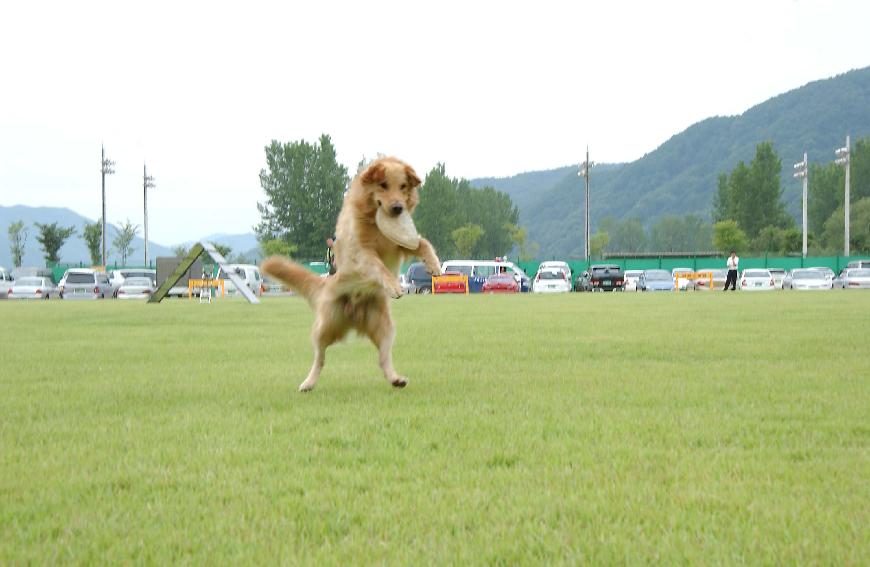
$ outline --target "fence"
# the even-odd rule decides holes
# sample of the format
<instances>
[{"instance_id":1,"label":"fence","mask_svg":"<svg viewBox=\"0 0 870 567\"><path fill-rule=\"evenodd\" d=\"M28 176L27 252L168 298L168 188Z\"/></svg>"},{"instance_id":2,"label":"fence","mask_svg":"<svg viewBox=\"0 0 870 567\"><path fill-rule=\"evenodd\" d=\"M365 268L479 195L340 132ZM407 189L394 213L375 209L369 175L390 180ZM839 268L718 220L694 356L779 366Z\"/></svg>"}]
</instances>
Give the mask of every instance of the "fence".
<instances>
[{"instance_id":1,"label":"fence","mask_svg":"<svg viewBox=\"0 0 870 567\"><path fill-rule=\"evenodd\" d=\"M694 271L712 269L725 268L726 257L678 257L661 256L657 257L615 258L588 262L582 261L567 261L574 275L587 271L589 265L600 264L609 264L618 265L626 270L661 269L671 270L678 267L689 268ZM866 258L859 256L814 256L805 258L788 256L766 256L740 257L739 269L762 268L782 268L786 270L807 267L829 267L837 273L847 266L848 262ZM529 276L534 275L537 271L540 262L516 262Z\"/></svg>"}]
</instances>

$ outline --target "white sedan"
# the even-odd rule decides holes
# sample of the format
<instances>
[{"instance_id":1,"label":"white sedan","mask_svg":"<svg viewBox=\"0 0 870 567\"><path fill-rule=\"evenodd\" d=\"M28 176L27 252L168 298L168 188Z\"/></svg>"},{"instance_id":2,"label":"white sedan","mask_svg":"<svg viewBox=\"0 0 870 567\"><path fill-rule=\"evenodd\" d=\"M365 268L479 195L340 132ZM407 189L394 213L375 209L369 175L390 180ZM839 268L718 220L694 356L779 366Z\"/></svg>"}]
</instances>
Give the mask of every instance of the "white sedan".
<instances>
[{"instance_id":1,"label":"white sedan","mask_svg":"<svg viewBox=\"0 0 870 567\"><path fill-rule=\"evenodd\" d=\"M742 274L740 284L741 291L772 291L776 289L773 277L767 269L745 269Z\"/></svg>"},{"instance_id":2,"label":"white sedan","mask_svg":"<svg viewBox=\"0 0 870 567\"><path fill-rule=\"evenodd\" d=\"M57 297L58 291L51 279L46 277L20 277L9 290L8 299L43 299L47 300L52 296Z\"/></svg>"},{"instance_id":3,"label":"white sedan","mask_svg":"<svg viewBox=\"0 0 870 567\"><path fill-rule=\"evenodd\" d=\"M544 269L538 271L532 284L532 292L539 293L562 293L571 291L571 283L566 273L560 269Z\"/></svg>"},{"instance_id":4,"label":"white sedan","mask_svg":"<svg viewBox=\"0 0 870 567\"><path fill-rule=\"evenodd\" d=\"M117 299L137 299L148 300L155 291L155 287L150 277L126 277L117 290Z\"/></svg>"},{"instance_id":5,"label":"white sedan","mask_svg":"<svg viewBox=\"0 0 870 567\"><path fill-rule=\"evenodd\" d=\"M831 288L825 273L823 271L815 269L793 269L788 279L788 289L801 290L830 290Z\"/></svg>"},{"instance_id":6,"label":"white sedan","mask_svg":"<svg viewBox=\"0 0 870 567\"><path fill-rule=\"evenodd\" d=\"M864 268L847 268L841 276L840 280L840 284L843 289L866 289L870 288L870 269Z\"/></svg>"},{"instance_id":7,"label":"white sedan","mask_svg":"<svg viewBox=\"0 0 870 567\"><path fill-rule=\"evenodd\" d=\"M624 291L637 291L637 286L638 280L643 273L643 270L626 270L624 273Z\"/></svg>"}]
</instances>

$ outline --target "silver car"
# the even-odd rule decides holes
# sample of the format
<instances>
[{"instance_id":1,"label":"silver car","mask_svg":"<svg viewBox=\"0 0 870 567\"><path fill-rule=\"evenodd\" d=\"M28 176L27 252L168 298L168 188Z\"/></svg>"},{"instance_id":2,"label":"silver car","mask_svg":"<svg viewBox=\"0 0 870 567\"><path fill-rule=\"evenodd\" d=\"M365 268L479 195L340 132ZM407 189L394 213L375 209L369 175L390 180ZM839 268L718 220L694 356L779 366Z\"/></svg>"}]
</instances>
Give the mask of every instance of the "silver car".
<instances>
[{"instance_id":1,"label":"silver car","mask_svg":"<svg viewBox=\"0 0 870 567\"><path fill-rule=\"evenodd\" d=\"M782 268L767 268L773 277L774 281L774 286L778 289L783 289L783 281L786 275L786 270Z\"/></svg>"},{"instance_id":2,"label":"silver car","mask_svg":"<svg viewBox=\"0 0 870 567\"><path fill-rule=\"evenodd\" d=\"M844 289L870 289L870 268L848 268L840 275L840 286Z\"/></svg>"},{"instance_id":3,"label":"silver car","mask_svg":"<svg viewBox=\"0 0 870 567\"><path fill-rule=\"evenodd\" d=\"M4 269L6 268L0 267L0 299L5 299L14 283L14 281L11 274Z\"/></svg>"},{"instance_id":4,"label":"silver car","mask_svg":"<svg viewBox=\"0 0 870 567\"><path fill-rule=\"evenodd\" d=\"M126 276L123 282L116 292L115 297L119 299L136 299L145 300L149 299L156 290L153 281L150 277L136 277Z\"/></svg>"},{"instance_id":5,"label":"silver car","mask_svg":"<svg viewBox=\"0 0 870 567\"><path fill-rule=\"evenodd\" d=\"M834 285L833 281L836 277L836 275L832 269L828 267L812 267L808 269L821 271L825 276L825 278L828 283L830 289L833 289Z\"/></svg>"},{"instance_id":6,"label":"silver car","mask_svg":"<svg viewBox=\"0 0 870 567\"><path fill-rule=\"evenodd\" d=\"M820 270L808 268L802 269L793 269L784 281L784 289L805 290L831 290L830 284L824 272Z\"/></svg>"},{"instance_id":7,"label":"silver car","mask_svg":"<svg viewBox=\"0 0 870 567\"><path fill-rule=\"evenodd\" d=\"M59 296L63 299L86 299L91 300L112 297L112 288L109 282L108 275L102 272L97 272L92 269L77 268L67 270L62 279L59 288Z\"/></svg>"},{"instance_id":8,"label":"silver car","mask_svg":"<svg viewBox=\"0 0 870 567\"><path fill-rule=\"evenodd\" d=\"M15 281L8 295L8 299L42 299L47 300L53 297L57 297L58 290L50 278L44 277L21 277Z\"/></svg>"}]
</instances>

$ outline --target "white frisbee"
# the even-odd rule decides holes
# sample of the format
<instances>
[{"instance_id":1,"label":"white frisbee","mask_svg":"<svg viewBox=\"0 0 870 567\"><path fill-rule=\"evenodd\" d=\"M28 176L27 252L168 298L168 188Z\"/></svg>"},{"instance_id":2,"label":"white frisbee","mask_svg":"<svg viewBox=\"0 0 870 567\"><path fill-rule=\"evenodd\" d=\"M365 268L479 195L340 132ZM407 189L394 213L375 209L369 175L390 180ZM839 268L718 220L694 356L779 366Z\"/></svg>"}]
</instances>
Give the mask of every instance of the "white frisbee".
<instances>
[{"instance_id":1,"label":"white frisbee","mask_svg":"<svg viewBox=\"0 0 870 567\"><path fill-rule=\"evenodd\" d=\"M420 238L410 214L406 211L395 217L390 216L384 213L382 208L378 207L376 214L376 223L379 229L388 239L401 246L410 250L415 250L419 247Z\"/></svg>"}]
</instances>

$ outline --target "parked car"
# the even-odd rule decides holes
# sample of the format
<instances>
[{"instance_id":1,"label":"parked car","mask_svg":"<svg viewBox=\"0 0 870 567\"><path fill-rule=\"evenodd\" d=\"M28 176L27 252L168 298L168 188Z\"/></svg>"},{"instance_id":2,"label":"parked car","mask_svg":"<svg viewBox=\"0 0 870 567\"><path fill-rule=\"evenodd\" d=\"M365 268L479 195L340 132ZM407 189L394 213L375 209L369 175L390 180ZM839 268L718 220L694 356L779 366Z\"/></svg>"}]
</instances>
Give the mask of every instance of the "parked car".
<instances>
[{"instance_id":1,"label":"parked car","mask_svg":"<svg viewBox=\"0 0 870 567\"><path fill-rule=\"evenodd\" d=\"M690 274L694 272L693 269L686 267L677 267L672 269L671 274L674 279L679 290L684 291L694 289L694 280L687 277L680 277L680 274Z\"/></svg>"},{"instance_id":2,"label":"parked car","mask_svg":"<svg viewBox=\"0 0 870 567\"><path fill-rule=\"evenodd\" d=\"M826 290L831 289L824 272L820 270L807 268L798 268L790 271L784 279L784 289L805 290Z\"/></svg>"},{"instance_id":3,"label":"parked car","mask_svg":"<svg viewBox=\"0 0 870 567\"><path fill-rule=\"evenodd\" d=\"M46 277L19 277L8 291L8 299L42 299L47 300L53 297L57 297L58 290L50 278Z\"/></svg>"},{"instance_id":4,"label":"parked car","mask_svg":"<svg viewBox=\"0 0 870 567\"><path fill-rule=\"evenodd\" d=\"M117 291L123 284L126 278L131 277L146 277L152 279L152 284L156 285L157 273L155 269L133 268L122 268L120 269L116 269L109 272L109 280L113 290L113 296L117 296Z\"/></svg>"},{"instance_id":5,"label":"parked car","mask_svg":"<svg viewBox=\"0 0 870 567\"><path fill-rule=\"evenodd\" d=\"M783 281L786 275L786 270L782 268L767 268L773 277L774 281L774 286L778 289L783 289Z\"/></svg>"},{"instance_id":6,"label":"parked car","mask_svg":"<svg viewBox=\"0 0 870 567\"><path fill-rule=\"evenodd\" d=\"M538 270L545 269L561 269L567 274L567 278L569 282L573 280L573 274L571 269L568 263L564 261L546 261L539 264Z\"/></svg>"},{"instance_id":7,"label":"parked car","mask_svg":"<svg viewBox=\"0 0 870 567\"><path fill-rule=\"evenodd\" d=\"M12 288L14 281L11 274L4 268L0 266L0 299L6 299L11 288Z\"/></svg>"},{"instance_id":8,"label":"parked car","mask_svg":"<svg viewBox=\"0 0 870 567\"><path fill-rule=\"evenodd\" d=\"M644 270L638 281L637 286L637 291L674 291L674 280L670 271L662 269L651 269L649 270Z\"/></svg>"},{"instance_id":9,"label":"parked car","mask_svg":"<svg viewBox=\"0 0 870 567\"><path fill-rule=\"evenodd\" d=\"M857 260L851 261L847 264L847 268L870 268L870 260L862 259L864 260Z\"/></svg>"},{"instance_id":10,"label":"parked car","mask_svg":"<svg viewBox=\"0 0 870 567\"><path fill-rule=\"evenodd\" d=\"M832 269L827 267L811 267L807 269L818 270L825 274L826 281L828 282L830 288L833 289L834 285L833 281L836 277L836 275Z\"/></svg>"},{"instance_id":11,"label":"parked car","mask_svg":"<svg viewBox=\"0 0 870 567\"><path fill-rule=\"evenodd\" d=\"M409 293L424 294L432 293L432 279L431 274L427 271L424 262L415 262L410 265L406 273Z\"/></svg>"},{"instance_id":12,"label":"parked car","mask_svg":"<svg viewBox=\"0 0 870 567\"><path fill-rule=\"evenodd\" d=\"M844 289L865 289L870 288L870 268L847 268L841 276L840 279L840 286ZM866 263L870 266L870 262Z\"/></svg>"},{"instance_id":13,"label":"parked car","mask_svg":"<svg viewBox=\"0 0 870 567\"><path fill-rule=\"evenodd\" d=\"M740 286L741 291L771 291L775 289L773 277L767 269L747 269L742 272L740 280Z\"/></svg>"},{"instance_id":14,"label":"parked car","mask_svg":"<svg viewBox=\"0 0 870 567\"><path fill-rule=\"evenodd\" d=\"M411 287L408 281L406 274L399 274L398 278L403 292L403 294L407 294L411 293Z\"/></svg>"},{"instance_id":15,"label":"parked car","mask_svg":"<svg viewBox=\"0 0 870 567\"><path fill-rule=\"evenodd\" d=\"M506 273L501 273L499 274L494 274L486 278L483 287L483 292L488 293L520 293L520 285L516 280L513 275Z\"/></svg>"},{"instance_id":16,"label":"parked car","mask_svg":"<svg viewBox=\"0 0 870 567\"><path fill-rule=\"evenodd\" d=\"M117 290L116 295L117 299L136 299L145 300L149 299L156 289L152 279L148 277L136 277L126 276L123 283Z\"/></svg>"},{"instance_id":17,"label":"parked car","mask_svg":"<svg viewBox=\"0 0 870 567\"><path fill-rule=\"evenodd\" d=\"M591 265L588 270L582 273L577 279L574 286L574 291L612 291L617 290L622 291L624 287L624 274L620 265L610 264L608 265Z\"/></svg>"},{"instance_id":18,"label":"parked car","mask_svg":"<svg viewBox=\"0 0 870 567\"><path fill-rule=\"evenodd\" d=\"M637 291L637 283L639 278L643 272L643 270L626 270L624 273L624 291Z\"/></svg>"},{"instance_id":19,"label":"parked car","mask_svg":"<svg viewBox=\"0 0 870 567\"><path fill-rule=\"evenodd\" d=\"M709 270L703 269L697 271L701 273L708 272L712 272L712 288L711 286L709 278L702 277L695 280L695 289L704 291L717 290L723 290L727 277L727 269L711 269Z\"/></svg>"},{"instance_id":20,"label":"parked car","mask_svg":"<svg viewBox=\"0 0 870 567\"><path fill-rule=\"evenodd\" d=\"M106 273L96 271L92 269L82 268L71 268L66 271L59 286L59 296L63 299L87 299L91 300L112 297L112 288Z\"/></svg>"},{"instance_id":21,"label":"parked car","mask_svg":"<svg viewBox=\"0 0 870 567\"><path fill-rule=\"evenodd\" d=\"M551 269L539 269L532 284L532 292L539 293L566 293L571 291L571 284L567 274L564 270L556 268Z\"/></svg>"},{"instance_id":22,"label":"parked car","mask_svg":"<svg viewBox=\"0 0 870 567\"><path fill-rule=\"evenodd\" d=\"M250 264L230 264L225 267L230 270L242 280L251 290L255 296L261 296L263 290L262 277L258 267ZM240 293L235 285L222 268L218 276L219 279L225 279L224 283L225 291L228 296Z\"/></svg>"}]
</instances>

